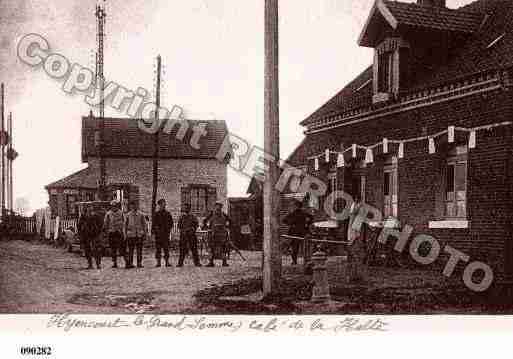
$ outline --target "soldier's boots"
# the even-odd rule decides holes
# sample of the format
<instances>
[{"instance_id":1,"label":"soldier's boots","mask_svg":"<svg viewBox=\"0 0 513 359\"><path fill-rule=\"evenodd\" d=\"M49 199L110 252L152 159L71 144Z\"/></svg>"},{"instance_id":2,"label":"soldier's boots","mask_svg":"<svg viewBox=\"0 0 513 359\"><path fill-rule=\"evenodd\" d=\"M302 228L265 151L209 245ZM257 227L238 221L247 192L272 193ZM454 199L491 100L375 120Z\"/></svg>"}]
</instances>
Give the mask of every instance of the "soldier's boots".
<instances>
[{"instance_id":1,"label":"soldier's boots","mask_svg":"<svg viewBox=\"0 0 513 359\"><path fill-rule=\"evenodd\" d=\"M167 260L166 258L165 262L165 266L167 267L171 267L171 265L168 258Z\"/></svg>"},{"instance_id":2,"label":"soldier's boots","mask_svg":"<svg viewBox=\"0 0 513 359\"><path fill-rule=\"evenodd\" d=\"M226 260L223 260L222 266L224 267L228 267L229 266Z\"/></svg>"},{"instance_id":3,"label":"soldier's boots","mask_svg":"<svg viewBox=\"0 0 513 359\"><path fill-rule=\"evenodd\" d=\"M101 258L96 258L96 265L97 269L101 269Z\"/></svg>"},{"instance_id":4,"label":"soldier's boots","mask_svg":"<svg viewBox=\"0 0 513 359\"><path fill-rule=\"evenodd\" d=\"M92 258L88 258L87 261L88 259L88 265L87 269L93 269L93 265Z\"/></svg>"},{"instance_id":5,"label":"soldier's boots","mask_svg":"<svg viewBox=\"0 0 513 359\"><path fill-rule=\"evenodd\" d=\"M157 259L157 263L155 267L161 267L161 259L159 259L161 258Z\"/></svg>"}]
</instances>

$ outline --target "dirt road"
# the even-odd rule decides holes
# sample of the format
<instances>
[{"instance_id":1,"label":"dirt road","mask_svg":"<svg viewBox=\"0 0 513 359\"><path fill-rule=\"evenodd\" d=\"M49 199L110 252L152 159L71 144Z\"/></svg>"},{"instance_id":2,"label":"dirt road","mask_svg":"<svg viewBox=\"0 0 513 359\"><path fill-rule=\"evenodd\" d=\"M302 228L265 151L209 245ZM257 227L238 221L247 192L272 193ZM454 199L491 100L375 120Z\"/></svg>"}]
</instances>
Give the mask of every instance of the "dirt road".
<instances>
[{"instance_id":1,"label":"dirt road","mask_svg":"<svg viewBox=\"0 0 513 359\"><path fill-rule=\"evenodd\" d=\"M184 268L154 268L155 261L150 251L145 252L143 262L145 268L127 270L123 268L112 269L110 258L104 258L103 270L85 270L86 264L85 259L75 254L69 254L65 250L37 242L9 241L0 243L0 313L134 313L139 312L170 313L197 312L193 296L196 291L216 284L220 284L243 278L256 276L259 272L260 254L255 252L243 252L249 262L244 262L234 254L230 260L231 267L195 268L189 259ZM172 263L176 264L178 258L172 257Z\"/></svg>"}]
</instances>

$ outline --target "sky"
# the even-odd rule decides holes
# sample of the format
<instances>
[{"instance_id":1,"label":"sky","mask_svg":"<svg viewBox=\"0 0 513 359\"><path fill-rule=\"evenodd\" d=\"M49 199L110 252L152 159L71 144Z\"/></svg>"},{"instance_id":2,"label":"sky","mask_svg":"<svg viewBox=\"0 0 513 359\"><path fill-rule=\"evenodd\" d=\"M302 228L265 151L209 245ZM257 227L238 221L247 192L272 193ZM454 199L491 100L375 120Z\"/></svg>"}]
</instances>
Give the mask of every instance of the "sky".
<instances>
[{"instance_id":1,"label":"sky","mask_svg":"<svg viewBox=\"0 0 513 359\"><path fill-rule=\"evenodd\" d=\"M107 15L105 57L105 77L134 90L141 86L150 90L154 87L156 56L160 53L164 67L162 104L170 109L175 104L184 108L186 117L200 120L221 119L226 121L230 132L257 146L263 146L264 66L264 0L151 0L106 0ZM41 68L32 68L17 59L16 48L20 38L29 33L38 33L49 41L52 51L62 54L71 62L94 69L96 25L94 11L96 0L0 0L0 80L6 85L6 112L13 112L14 146L20 155L14 164L14 198L25 198L32 210L46 206L48 198L44 186L86 166L80 159L80 120L90 110L82 96L65 94L61 89L62 83L49 77ZM374 0L280 0L280 126L281 158L286 158L303 139L303 129L298 123L323 104L372 62L372 50L358 47L356 42ZM228 180L228 196L245 196L249 179L229 169ZM454 8L467 4L471 0L447 0L448 7ZM106 116L119 116L123 114L107 110Z\"/></svg>"}]
</instances>

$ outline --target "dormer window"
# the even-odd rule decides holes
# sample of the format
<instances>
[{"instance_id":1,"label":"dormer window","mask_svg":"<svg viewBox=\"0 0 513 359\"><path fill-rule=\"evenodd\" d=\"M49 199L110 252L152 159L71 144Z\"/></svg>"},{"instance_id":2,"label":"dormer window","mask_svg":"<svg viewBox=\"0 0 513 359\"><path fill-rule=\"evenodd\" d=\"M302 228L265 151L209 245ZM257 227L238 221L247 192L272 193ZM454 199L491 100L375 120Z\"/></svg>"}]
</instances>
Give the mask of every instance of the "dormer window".
<instances>
[{"instance_id":1,"label":"dormer window","mask_svg":"<svg viewBox=\"0 0 513 359\"><path fill-rule=\"evenodd\" d=\"M393 52L385 52L385 53L378 55L378 93L388 93L392 92L392 79L393 75L392 71L393 65Z\"/></svg>"},{"instance_id":2,"label":"dormer window","mask_svg":"<svg viewBox=\"0 0 513 359\"><path fill-rule=\"evenodd\" d=\"M374 69L374 91L373 102L377 103L390 100L398 94L401 85L405 84L405 78L407 77L408 61L408 55L409 47L407 43L400 38L387 38L378 45L375 50Z\"/></svg>"}]
</instances>

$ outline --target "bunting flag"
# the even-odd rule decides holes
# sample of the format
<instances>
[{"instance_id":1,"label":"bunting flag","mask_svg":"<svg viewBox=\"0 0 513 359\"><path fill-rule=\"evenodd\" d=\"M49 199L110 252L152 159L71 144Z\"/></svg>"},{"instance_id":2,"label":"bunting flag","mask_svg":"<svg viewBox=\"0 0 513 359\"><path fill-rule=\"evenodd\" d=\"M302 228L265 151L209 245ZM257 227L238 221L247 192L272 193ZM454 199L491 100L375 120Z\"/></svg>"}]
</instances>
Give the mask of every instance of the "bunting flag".
<instances>
[{"instance_id":1,"label":"bunting flag","mask_svg":"<svg viewBox=\"0 0 513 359\"><path fill-rule=\"evenodd\" d=\"M469 149L474 149L476 146L476 131L474 130L470 132L468 146Z\"/></svg>"},{"instance_id":2,"label":"bunting flag","mask_svg":"<svg viewBox=\"0 0 513 359\"><path fill-rule=\"evenodd\" d=\"M453 143L454 142L455 132L455 127L453 126L449 126L448 129L448 141L449 143Z\"/></svg>"},{"instance_id":3,"label":"bunting flag","mask_svg":"<svg viewBox=\"0 0 513 359\"><path fill-rule=\"evenodd\" d=\"M373 163L373 152L371 148L367 148L366 152L365 163L370 164L368 163Z\"/></svg>"},{"instance_id":4,"label":"bunting flag","mask_svg":"<svg viewBox=\"0 0 513 359\"><path fill-rule=\"evenodd\" d=\"M343 153L339 153L337 159L337 168L345 167L345 162Z\"/></svg>"},{"instance_id":5,"label":"bunting flag","mask_svg":"<svg viewBox=\"0 0 513 359\"><path fill-rule=\"evenodd\" d=\"M366 150L364 164L370 163L374 163L373 152L373 148L382 144L383 154L389 153L389 142L398 143L397 159L401 159L404 158L404 144L408 142L421 141L428 139L429 154L433 154L436 153L436 146L435 139L443 135L447 134L448 143L455 143L455 132L458 131L469 132L468 145L469 150L477 147L477 132L483 130L489 130L496 127L513 125L513 122L509 121L510 122L503 122L471 128L464 128L452 126L448 126L447 129L427 136L424 135L419 137L404 139L389 140L388 138L384 138L378 143L371 145L368 144L365 146L354 143L351 146L352 158L357 158L358 147ZM327 148L324 153L325 161L329 163L331 159L330 157L331 153L337 154L337 160L336 164L337 168L344 167L345 163L344 153L350 149L344 150L343 144L340 144L340 152L328 150ZM319 162L323 155L322 153L310 158L315 160L315 170L318 171L320 166Z\"/></svg>"},{"instance_id":6,"label":"bunting flag","mask_svg":"<svg viewBox=\"0 0 513 359\"><path fill-rule=\"evenodd\" d=\"M434 138L430 137L429 140L429 154L434 154L436 152Z\"/></svg>"}]
</instances>

